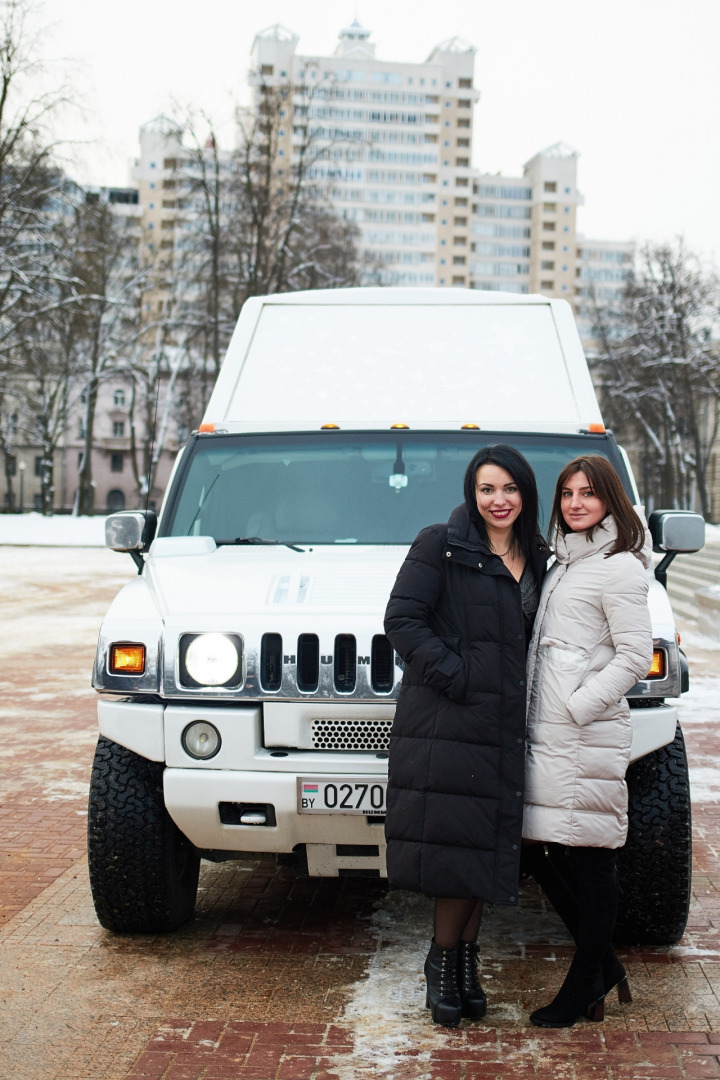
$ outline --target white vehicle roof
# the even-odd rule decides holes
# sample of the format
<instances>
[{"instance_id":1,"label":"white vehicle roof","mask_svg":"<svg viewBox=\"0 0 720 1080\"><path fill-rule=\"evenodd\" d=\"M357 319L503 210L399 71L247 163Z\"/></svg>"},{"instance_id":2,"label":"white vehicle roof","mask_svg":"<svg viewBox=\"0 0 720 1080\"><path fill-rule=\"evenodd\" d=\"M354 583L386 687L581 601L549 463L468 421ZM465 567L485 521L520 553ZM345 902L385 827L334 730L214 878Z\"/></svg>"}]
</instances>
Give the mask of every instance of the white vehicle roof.
<instances>
[{"instance_id":1,"label":"white vehicle roof","mask_svg":"<svg viewBox=\"0 0 720 1080\"><path fill-rule=\"evenodd\" d=\"M540 296L457 289L358 288L301 292L253 298L245 303L203 421L232 432L316 430L329 423L344 429L381 429L401 422L414 429L456 429L471 422L482 429L569 432L603 422L569 303Z\"/></svg>"}]
</instances>

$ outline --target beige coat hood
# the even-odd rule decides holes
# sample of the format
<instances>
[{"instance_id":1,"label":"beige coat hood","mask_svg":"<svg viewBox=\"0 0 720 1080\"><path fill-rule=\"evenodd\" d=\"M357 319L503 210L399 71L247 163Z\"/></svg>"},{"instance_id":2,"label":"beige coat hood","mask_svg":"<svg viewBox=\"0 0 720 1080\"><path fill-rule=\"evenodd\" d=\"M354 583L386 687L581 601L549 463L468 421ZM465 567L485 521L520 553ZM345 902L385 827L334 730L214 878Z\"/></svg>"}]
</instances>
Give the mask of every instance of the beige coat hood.
<instances>
[{"instance_id":1,"label":"beige coat hood","mask_svg":"<svg viewBox=\"0 0 720 1080\"><path fill-rule=\"evenodd\" d=\"M648 672L652 658L652 634L647 598L652 545L648 532L641 553L624 552L606 557L618 536L614 520L610 516L597 526L590 541L585 532L556 537L556 562L545 579L528 660L528 743L523 835L528 838L574 846L621 847L627 835L627 793L624 778L630 756L631 724L625 693Z\"/></svg>"}]
</instances>

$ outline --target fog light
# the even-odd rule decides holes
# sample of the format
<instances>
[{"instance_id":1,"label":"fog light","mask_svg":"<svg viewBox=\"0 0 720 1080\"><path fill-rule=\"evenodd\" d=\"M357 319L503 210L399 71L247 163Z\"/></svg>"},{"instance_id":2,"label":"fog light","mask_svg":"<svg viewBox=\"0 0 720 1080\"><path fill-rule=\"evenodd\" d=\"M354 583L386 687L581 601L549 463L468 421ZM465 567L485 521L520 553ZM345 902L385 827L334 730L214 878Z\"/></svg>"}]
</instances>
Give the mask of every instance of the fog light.
<instances>
[{"instance_id":1,"label":"fog light","mask_svg":"<svg viewBox=\"0 0 720 1080\"><path fill-rule=\"evenodd\" d=\"M182 736L182 745L186 752L191 756L197 759L210 759L219 751L221 744L221 737L219 732L212 724L202 721L196 721L188 725L185 729Z\"/></svg>"},{"instance_id":2,"label":"fog light","mask_svg":"<svg viewBox=\"0 0 720 1080\"><path fill-rule=\"evenodd\" d=\"M141 675L145 673L145 644L124 643L122 644L114 644L110 647L109 670L111 674L118 674Z\"/></svg>"},{"instance_id":3,"label":"fog light","mask_svg":"<svg viewBox=\"0 0 720 1080\"><path fill-rule=\"evenodd\" d=\"M207 686L221 686L236 680L240 663L239 649L229 635L217 633L198 634L189 644L184 655L184 662L187 673L197 684Z\"/></svg>"}]
</instances>

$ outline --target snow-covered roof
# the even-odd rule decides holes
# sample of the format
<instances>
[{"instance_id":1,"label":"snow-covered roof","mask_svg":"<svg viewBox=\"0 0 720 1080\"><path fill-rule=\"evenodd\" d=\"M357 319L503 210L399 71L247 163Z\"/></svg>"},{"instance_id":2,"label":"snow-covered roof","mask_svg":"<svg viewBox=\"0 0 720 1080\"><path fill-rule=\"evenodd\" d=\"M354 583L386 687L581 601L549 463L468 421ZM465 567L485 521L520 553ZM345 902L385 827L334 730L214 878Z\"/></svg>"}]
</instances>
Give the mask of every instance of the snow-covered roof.
<instances>
[{"instance_id":1,"label":"snow-covered roof","mask_svg":"<svg viewBox=\"0 0 720 1080\"><path fill-rule=\"evenodd\" d=\"M165 135L182 135L182 127L178 122L163 114L159 115L141 125L141 132L150 132Z\"/></svg>"},{"instance_id":2,"label":"snow-covered roof","mask_svg":"<svg viewBox=\"0 0 720 1080\"><path fill-rule=\"evenodd\" d=\"M255 35L255 40L259 39L272 40L286 42L295 42L299 40L298 35L280 23L276 23L271 26L266 28Z\"/></svg>"},{"instance_id":3,"label":"snow-covered roof","mask_svg":"<svg viewBox=\"0 0 720 1080\"><path fill-rule=\"evenodd\" d=\"M560 141L541 151L539 155L543 157L560 158L579 157L579 151L564 142Z\"/></svg>"},{"instance_id":4,"label":"snow-covered roof","mask_svg":"<svg viewBox=\"0 0 720 1080\"><path fill-rule=\"evenodd\" d=\"M464 39L458 36L453 36L434 47L428 58L429 63L437 53L469 53L473 54L477 51L475 47Z\"/></svg>"},{"instance_id":5,"label":"snow-covered roof","mask_svg":"<svg viewBox=\"0 0 720 1080\"><path fill-rule=\"evenodd\" d=\"M353 40L364 41L370 37L371 31L363 27L356 17L350 26L341 30L339 35L340 39L349 38Z\"/></svg>"}]
</instances>

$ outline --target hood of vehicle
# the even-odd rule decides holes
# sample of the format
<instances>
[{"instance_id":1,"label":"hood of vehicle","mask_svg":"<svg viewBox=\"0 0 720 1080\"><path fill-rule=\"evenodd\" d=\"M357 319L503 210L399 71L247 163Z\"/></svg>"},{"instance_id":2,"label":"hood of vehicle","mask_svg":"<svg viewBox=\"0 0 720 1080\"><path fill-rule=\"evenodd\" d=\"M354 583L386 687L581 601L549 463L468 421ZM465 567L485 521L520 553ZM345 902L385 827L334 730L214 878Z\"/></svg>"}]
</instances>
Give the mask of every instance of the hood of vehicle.
<instances>
[{"instance_id":1,"label":"hood of vehicle","mask_svg":"<svg viewBox=\"0 0 720 1080\"><path fill-rule=\"evenodd\" d=\"M283 546L222 546L211 551L198 545L197 554L187 554L188 540L168 538L154 545L143 574L158 611L163 619L249 615L271 612L277 615L334 612L383 613L399 567L407 551L405 547L355 547L325 546L296 550Z\"/></svg>"}]
</instances>

